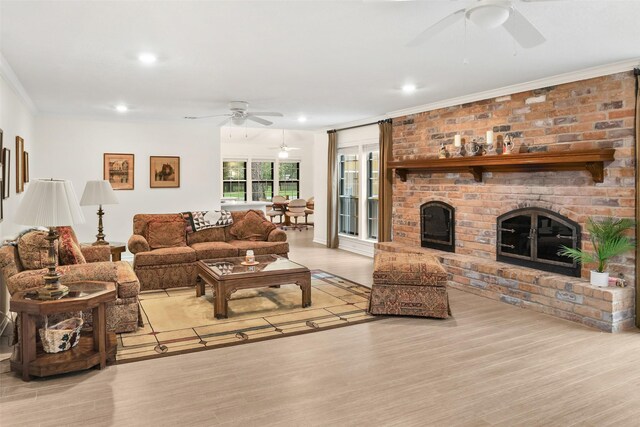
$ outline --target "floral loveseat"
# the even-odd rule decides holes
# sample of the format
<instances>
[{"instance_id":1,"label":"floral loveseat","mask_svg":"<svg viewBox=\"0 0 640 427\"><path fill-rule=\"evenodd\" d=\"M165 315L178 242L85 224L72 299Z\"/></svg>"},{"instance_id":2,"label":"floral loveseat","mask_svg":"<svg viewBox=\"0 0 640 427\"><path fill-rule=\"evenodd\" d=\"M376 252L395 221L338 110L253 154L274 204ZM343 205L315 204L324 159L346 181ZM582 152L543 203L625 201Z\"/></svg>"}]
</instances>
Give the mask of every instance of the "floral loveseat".
<instances>
[{"instance_id":1,"label":"floral loveseat","mask_svg":"<svg viewBox=\"0 0 640 427\"><path fill-rule=\"evenodd\" d=\"M263 212L258 210L231 212L233 224L224 227L210 228L190 233L190 226L181 214L136 214L133 219L133 233L128 243L128 250L134 254L134 270L140 281L141 290L148 290L190 286L195 286L198 278L196 264L198 260L244 256L247 250L253 250L255 255L274 254L288 257L289 247L286 233L267 220Z\"/></svg>"},{"instance_id":2,"label":"floral loveseat","mask_svg":"<svg viewBox=\"0 0 640 427\"><path fill-rule=\"evenodd\" d=\"M140 286L136 276L128 262L110 262L111 254L108 246L98 246L80 245L72 229L68 227L59 227L60 238L57 242L56 248L60 265L55 269L62 274L59 282L64 283L87 280L112 282L116 284L116 300L107 305L107 329L118 333L135 331L141 322L138 301ZM13 244L6 244L0 248L0 272L10 294L26 289L44 286L43 274L47 271L44 267L48 249L48 242L43 239L47 233L42 231L32 231L23 235ZM63 252L63 240L74 246L76 252ZM83 312L82 316L87 324L91 324L91 312Z\"/></svg>"}]
</instances>

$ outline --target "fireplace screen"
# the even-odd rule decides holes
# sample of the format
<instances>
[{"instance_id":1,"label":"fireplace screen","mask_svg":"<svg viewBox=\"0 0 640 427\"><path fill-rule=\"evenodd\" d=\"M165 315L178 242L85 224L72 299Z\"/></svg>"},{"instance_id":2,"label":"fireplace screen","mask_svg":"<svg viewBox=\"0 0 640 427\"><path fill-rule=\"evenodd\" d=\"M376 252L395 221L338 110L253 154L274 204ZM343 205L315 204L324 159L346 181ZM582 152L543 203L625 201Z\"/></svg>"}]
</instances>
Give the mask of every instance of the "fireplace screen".
<instances>
[{"instance_id":1,"label":"fireplace screen","mask_svg":"<svg viewBox=\"0 0 640 427\"><path fill-rule=\"evenodd\" d=\"M551 211L540 208L525 208L512 211L497 218L497 260L505 262L578 277L580 276L580 264L567 257L557 255L562 245L574 248L580 248L580 237L581 233L579 224Z\"/></svg>"},{"instance_id":2,"label":"fireplace screen","mask_svg":"<svg viewBox=\"0 0 640 427\"><path fill-rule=\"evenodd\" d=\"M455 252L455 226L454 209L452 206L442 202L427 202L420 207L421 225L421 246L452 252Z\"/></svg>"}]
</instances>

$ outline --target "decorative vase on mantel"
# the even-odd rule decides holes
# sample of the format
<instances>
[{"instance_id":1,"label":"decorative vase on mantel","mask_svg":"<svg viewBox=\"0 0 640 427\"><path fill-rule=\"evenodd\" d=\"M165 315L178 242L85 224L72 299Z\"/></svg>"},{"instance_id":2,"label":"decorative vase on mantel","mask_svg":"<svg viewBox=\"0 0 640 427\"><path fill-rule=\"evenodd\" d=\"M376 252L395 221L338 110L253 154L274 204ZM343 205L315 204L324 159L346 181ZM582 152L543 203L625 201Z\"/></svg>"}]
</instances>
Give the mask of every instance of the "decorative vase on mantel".
<instances>
[{"instance_id":1,"label":"decorative vase on mantel","mask_svg":"<svg viewBox=\"0 0 640 427\"><path fill-rule=\"evenodd\" d=\"M608 287L609 277L609 272L599 272L595 270L591 270L590 273L590 284L594 286L601 287Z\"/></svg>"}]
</instances>

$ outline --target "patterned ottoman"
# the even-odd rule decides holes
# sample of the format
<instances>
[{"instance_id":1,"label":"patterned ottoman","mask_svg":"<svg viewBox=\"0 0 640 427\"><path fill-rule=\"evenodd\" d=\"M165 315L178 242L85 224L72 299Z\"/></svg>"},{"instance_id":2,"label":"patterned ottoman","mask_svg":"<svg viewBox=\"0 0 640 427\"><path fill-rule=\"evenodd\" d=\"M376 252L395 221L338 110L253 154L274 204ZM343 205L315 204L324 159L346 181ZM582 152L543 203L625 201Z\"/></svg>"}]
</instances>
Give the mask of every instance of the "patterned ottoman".
<instances>
[{"instance_id":1,"label":"patterned ottoman","mask_svg":"<svg viewBox=\"0 0 640 427\"><path fill-rule=\"evenodd\" d=\"M374 263L373 284L370 297L369 310L371 314L386 314L446 318L451 314L446 286L447 280L447 274L437 259L431 255L423 254L379 252L375 256Z\"/></svg>"}]
</instances>

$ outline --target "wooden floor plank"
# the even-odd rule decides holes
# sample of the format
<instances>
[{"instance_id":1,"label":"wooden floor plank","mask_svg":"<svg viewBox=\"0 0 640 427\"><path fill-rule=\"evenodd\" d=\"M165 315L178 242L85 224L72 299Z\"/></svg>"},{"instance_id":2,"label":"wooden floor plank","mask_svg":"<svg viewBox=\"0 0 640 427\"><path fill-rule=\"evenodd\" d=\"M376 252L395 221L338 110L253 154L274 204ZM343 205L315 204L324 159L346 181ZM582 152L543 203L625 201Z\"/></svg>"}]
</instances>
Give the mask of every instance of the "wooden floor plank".
<instances>
[{"instance_id":1,"label":"wooden floor plank","mask_svg":"<svg viewBox=\"0 0 640 427\"><path fill-rule=\"evenodd\" d=\"M449 292L454 316L446 320L392 317L376 322L290 338L108 367L102 371L94 370L24 383L13 373L0 374L0 422L1 426L28 425L130 425L312 426L317 425L459 426L568 425L637 425L640 414L640 334L636 330L614 335L453 289ZM313 269L321 269L365 285L371 285L372 259L310 243L311 231L289 231L291 258ZM0 354L8 353L5 345Z\"/></svg>"}]
</instances>

